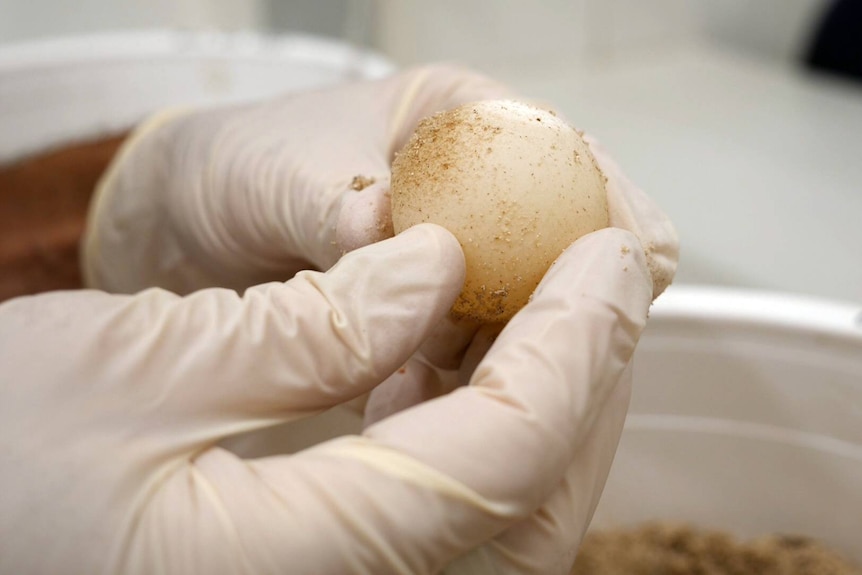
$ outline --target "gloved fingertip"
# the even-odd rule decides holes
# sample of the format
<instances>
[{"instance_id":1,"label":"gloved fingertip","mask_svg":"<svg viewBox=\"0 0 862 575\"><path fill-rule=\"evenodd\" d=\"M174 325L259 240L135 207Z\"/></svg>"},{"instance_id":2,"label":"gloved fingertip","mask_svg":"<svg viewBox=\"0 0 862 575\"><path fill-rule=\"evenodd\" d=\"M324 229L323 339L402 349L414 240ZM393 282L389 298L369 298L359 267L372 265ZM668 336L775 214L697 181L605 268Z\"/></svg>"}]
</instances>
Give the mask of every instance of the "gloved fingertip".
<instances>
[{"instance_id":1,"label":"gloved fingertip","mask_svg":"<svg viewBox=\"0 0 862 575\"><path fill-rule=\"evenodd\" d=\"M336 241L345 253L394 237L391 215L391 207L389 193L389 180L375 183L355 194L347 196L343 202L336 229ZM446 261L440 262L447 269L463 268L464 257L460 245L453 235L442 227L431 224L423 224L400 233L402 240L432 244L424 247L416 245L416 249L423 251L423 257L427 259L437 252Z\"/></svg>"},{"instance_id":2,"label":"gloved fingertip","mask_svg":"<svg viewBox=\"0 0 862 575\"><path fill-rule=\"evenodd\" d=\"M439 272L448 276L459 285L459 291L463 285L466 275L466 265L463 251L460 244L453 234L439 225L427 223L423 223L404 230L397 237L400 242L410 246L420 257L427 258L429 265L434 265Z\"/></svg>"},{"instance_id":3,"label":"gloved fingertip","mask_svg":"<svg viewBox=\"0 0 862 575\"><path fill-rule=\"evenodd\" d=\"M672 282L677 269L679 257L679 240L677 232L666 213L641 189L630 181L602 144L590 135L586 134L584 136L600 168L608 179L607 187L610 225L629 230L637 235L644 250L653 285L653 299L657 298Z\"/></svg>"},{"instance_id":4,"label":"gloved fingertip","mask_svg":"<svg viewBox=\"0 0 862 575\"><path fill-rule=\"evenodd\" d=\"M439 226L431 224L421 224L406 230L398 235L348 253L327 273L338 283L351 288L356 293L361 277L369 285L377 285L374 296L384 304L388 298L402 298L411 293L420 298L425 309L412 311L410 313L434 316L436 323L440 321L462 289L465 277L465 260L460 245L451 233ZM419 299L413 305L419 305Z\"/></svg>"},{"instance_id":5,"label":"gloved fingertip","mask_svg":"<svg viewBox=\"0 0 862 575\"><path fill-rule=\"evenodd\" d=\"M639 240L631 231L615 228L605 228L582 237L568 248L554 263L543 279L533 296L534 300L548 295L565 297L567 292L574 298L584 295L615 300L622 307L628 309L631 315L645 315L652 298L653 285L647 259Z\"/></svg>"},{"instance_id":6,"label":"gloved fingertip","mask_svg":"<svg viewBox=\"0 0 862 575\"><path fill-rule=\"evenodd\" d=\"M336 242L339 248L345 253L381 241L394 235L391 216L389 189L389 179L376 181L367 187L349 192L343 200L336 226Z\"/></svg>"}]
</instances>

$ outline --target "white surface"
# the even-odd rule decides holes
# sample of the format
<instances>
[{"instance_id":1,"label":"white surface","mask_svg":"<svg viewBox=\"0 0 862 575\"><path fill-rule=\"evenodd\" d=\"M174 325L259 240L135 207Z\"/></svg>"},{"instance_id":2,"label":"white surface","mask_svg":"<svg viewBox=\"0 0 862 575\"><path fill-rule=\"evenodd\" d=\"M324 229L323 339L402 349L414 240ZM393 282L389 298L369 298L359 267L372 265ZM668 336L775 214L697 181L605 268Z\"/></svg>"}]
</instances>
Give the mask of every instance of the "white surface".
<instances>
[{"instance_id":1,"label":"white surface","mask_svg":"<svg viewBox=\"0 0 862 575\"><path fill-rule=\"evenodd\" d=\"M592 39L587 11L586 0L546 0L542 2L500 2L496 0L442 0L431 2L416 0L378 0L376 9L375 46L396 63L405 65L428 61L454 60L489 70L504 62L527 62L533 59L550 59L554 61L565 55L580 57Z\"/></svg>"},{"instance_id":2,"label":"white surface","mask_svg":"<svg viewBox=\"0 0 862 575\"><path fill-rule=\"evenodd\" d=\"M687 0L544 0L540 2L500 2L496 0L439 0L431 3L418 0L377 0L375 46L398 64L410 64L432 60L457 60L493 73L498 67L515 63L532 67L605 58L626 50L647 50L675 45L694 34L697 26Z\"/></svg>"},{"instance_id":3,"label":"white surface","mask_svg":"<svg viewBox=\"0 0 862 575\"><path fill-rule=\"evenodd\" d=\"M342 44L303 36L266 37L244 34L187 33L154 31L119 34L107 34L0 47L0 162L70 139L89 137L132 126L148 114L161 108L189 105L207 105L252 99L300 89L308 89L356 78L381 76L391 71L390 65L379 57L355 50Z\"/></svg>"},{"instance_id":4,"label":"white surface","mask_svg":"<svg viewBox=\"0 0 862 575\"><path fill-rule=\"evenodd\" d=\"M598 62L602 60L683 48L692 37L706 39L726 48L777 61L794 61L804 49L826 0L576 0L544 0L540 2L485 0L376 0L377 21L374 45L396 62L407 64L430 60L457 59L493 73L497 68L516 62L535 66L558 65L574 62Z\"/></svg>"},{"instance_id":5,"label":"white surface","mask_svg":"<svg viewBox=\"0 0 862 575\"><path fill-rule=\"evenodd\" d=\"M34 39L102 32L106 30L137 29L152 27L216 28L235 31L264 25L269 0L27 0L0 0L0 45L11 42Z\"/></svg>"},{"instance_id":6,"label":"white surface","mask_svg":"<svg viewBox=\"0 0 862 575\"><path fill-rule=\"evenodd\" d=\"M802 293L862 303L862 163L858 138L862 131L862 87L810 76L795 70L770 66L708 48L694 47L687 51L636 58L604 67L551 66L502 70L498 74L512 83L523 93L555 103L574 124L594 134L611 150L629 175L669 212L680 232L683 253L677 282L716 284Z\"/></svg>"},{"instance_id":7,"label":"white surface","mask_svg":"<svg viewBox=\"0 0 862 575\"><path fill-rule=\"evenodd\" d=\"M862 321L862 307L775 295L691 288L672 288L656 305L635 357L635 393L623 438L592 528L610 527L658 519L680 520L729 531L745 537L775 532L802 534L819 538L854 560L862 562Z\"/></svg>"},{"instance_id":8,"label":"white surface","mask_svg":"<svg viewBox=\"0 0 862 575\"><path fill-rule=\"evenodd\" d=\"M807 42L813 24L827 0L575 0L544 0L540 2L485 0L436 0L432 2L409 0L159 0L0 0L0 44L30 39L154 27L181 27L190 29L307 31L366 43L370 39L396 61L402 63L453 58L491 67L524 58L554 59L559 63L576 58L589 59L627 52L652 51L674 45L697 34L725 46L757 55L782 60L795 59Z\"/></svg>"}]
</instances>

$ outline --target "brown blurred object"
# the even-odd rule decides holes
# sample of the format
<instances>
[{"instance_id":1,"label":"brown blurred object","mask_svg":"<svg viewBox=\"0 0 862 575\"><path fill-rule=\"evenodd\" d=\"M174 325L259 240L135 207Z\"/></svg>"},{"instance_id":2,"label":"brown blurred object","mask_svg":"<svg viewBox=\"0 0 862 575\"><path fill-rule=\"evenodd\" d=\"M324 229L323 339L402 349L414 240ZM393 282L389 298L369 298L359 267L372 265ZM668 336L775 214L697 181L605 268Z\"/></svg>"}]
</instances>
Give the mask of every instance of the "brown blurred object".
<instances>
[{"instance_id":1,"label":"brown blurred object","mask_svg":"<svg viewBox=\"0 0 862 575\"><path fill-rule=\"evenodd\" d=\"M84 228L89 202L97 183L125 137L125 132L89 141L71 144L30 156L0 167L0 301L19 296L53 290L81 288L82 282L79 266L78 247Z\"/></svg>"},{"instance_id":2,"label":"brown blurred object","mask_svg":"<svg viewBox=\"0 0 862 575\"><path fill-rule=\"evenodd\" d=\"M769 535L746 541L738 540L726 532L702 529L691 526L656 522L629 529L598 531L588 534L581 547L571 575L862 575L862 570L851 565L834 552L810 538L792 535Z\"/></svg>"}]
</instances>

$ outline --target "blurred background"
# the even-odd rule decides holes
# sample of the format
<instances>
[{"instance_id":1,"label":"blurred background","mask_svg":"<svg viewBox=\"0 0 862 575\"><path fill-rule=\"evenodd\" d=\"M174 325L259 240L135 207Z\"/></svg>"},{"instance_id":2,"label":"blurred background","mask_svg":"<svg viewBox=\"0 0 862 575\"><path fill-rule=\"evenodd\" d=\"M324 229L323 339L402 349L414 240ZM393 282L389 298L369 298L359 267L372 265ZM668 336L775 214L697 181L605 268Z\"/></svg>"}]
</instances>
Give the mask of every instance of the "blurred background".
<instances>
[{"instance_id":1,"label":"blurred background","mask_svg":"<svg viewBox=\"0 0 862 575\"><path fill-rule=\"evenodd\" d=\"M321 36L378 53L397 66L441 60L465 63L511 84L524 95L552 103L576 125L600 138L634 179L672 215L682 237L683 255L678 281L786 291L862 303L862 161L858 158L862 131L862 85L846 74L815 72L807 65L834 2L830 0L499 0L281 0L0 0L0 48L73 35L158 29ZM861 38L858 0L838 22Z\"/></svg>"},{"instance_id":2,"label":"blurred background","mask_svg":"<svg viewBox=\"0 0 862 575\"><path fill-rule=\"evenodd\" d=\"M585 61L678 47L699 36L728 48L771 60L786 61L798 58L806 48L816 22L830 2L826 0L556 0L529 2L522 0L473 0L426 2L409 0L82 0L72 3L59 0L3 0L0 39L3 43L109 30L161 27L210 28L233 31L253 29L269 32L296 31L341 38L379 48L402 64L432 59L456 58L474 65L526 64L534 58L562 62Z\"/></svg>"}]
</instances>

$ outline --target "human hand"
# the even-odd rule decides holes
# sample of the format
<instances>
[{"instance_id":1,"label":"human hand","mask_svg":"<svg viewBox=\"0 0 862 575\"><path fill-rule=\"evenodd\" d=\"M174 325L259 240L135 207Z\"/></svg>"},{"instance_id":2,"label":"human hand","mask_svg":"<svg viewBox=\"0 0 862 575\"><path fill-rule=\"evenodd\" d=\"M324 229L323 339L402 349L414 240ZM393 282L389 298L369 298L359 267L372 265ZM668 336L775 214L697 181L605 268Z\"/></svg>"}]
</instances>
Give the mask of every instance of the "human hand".
<instances>
[{"instance_id":1,"label":"human hand","mask_svg":"<svg viewBox=\"0 0 862 575\"><path fill-rule=\"evenodd\" d=\"M423 344L420 350L401 370L375 389L364 407L366 424L371 424L409 406L449 392L459 386L467 383L481 354L478 350L483 347L475 340L484 341L485 350L502 326L482 326L468 321L446 318ZM591 135L584 136L600 168L608 180L606 184L610 227L631 231L639 241L638 249L643 251L650 274L653 300L661 295L671 283L676 271L679 255L679 242L675 229L667 216L649 197L626 176L604 147ZM465 358L468 348L472 350L469 358Z\"/></svg>"},{"instance_id":2,"label":"human hand","mask_svg":"<svg viewBox=\"0 0 862 575\"><path fill-rule=\"evenodd\" d=\"M510 90L496 82L462 68L438 65L411 69L382 80L359 82L283 96L269 101L212 110L165 112L142 124L125 145L101 183L93 199L83 250L84 277L88 286L126 294L157 285L183 295L204 287L228 287L239 291L265 281L284 281L303 269L328 270L344 252L392 236L388 196L390 163L423 117L470 101L507 96Z\"/></svg>"},{"instance_id":3,"label":"human hand","mask_svg":"<svg viewBox=\"0 0 862 575\"><path fill-rule=\"evenodd\" d=\"M593 427L580 431L579 450L558 488L530 515L456 561L444 572L448 575L475 573L567 573L600 497L622 430L632 385L630 364L615 381L613 374L621 373L599 360L592 375L578 374L570 367L579 361L590 365L589 335L584 340L562 336L551 327L555 321L590 322L568 313L570 309L553 309L529 328L523 328L519 318L535 308L532 302L505 327L503 337L513 332L523 337L522 343L532 350L504 361L501 371L520 372L525 380L531 380L534 366L547 365L552 372L568 356L574 363L567 369L557 369L557 376L582 391L584 385L595 385L591 392L584 393L584 410L597 413ZM495 348L506 343L495 341L502 326L479 326L446 318L405 366L372 391L364 409L366 426L388 417L466 386L474 386L486 356L491 357ZM607 180L610 225L633 234L619 244L617 252L608 247L600 257L625 261L631 249L643 256L648 274L617 277L616 281L629 283L629 289L643 289L657 298L672 281L677 266L679 249L676 233L668 218L649 197L626 177L604 148L592 136L585 137ZM583 287L579 282L554 284L563 301L568 288L570 297ZM612 291L617 287L599 281L592 287ZM545 425L545 421L537 416L532 423L536 428ZM559 259L575 266L567 252ZM601 379L601 364L612 374ZM553 268L542 285L553 282ZM603 344L599 343L591 352L601 354ZM578 244L593 241L584 238Z\"/></svg>"},{"instance_id":4,"label":"human hand","mask_svg":"<svg viewBox=\"0 0 862 575\"><path fill-rule=\"evenodd\" d=\"M442 83L411 80L412 89L404 91L398 79L388 81L401 88L379 88L384 83L370 83L353 95L355 87L334 90L299 107L307 112L295 115L285 99L285 117L307 119L288 140L305 142L297 134L314 134L317 127L312 111L331 101L336 109L348 103L361 103L363 109L382 98L391 113L392 102L381 95L397 93L407 102L446 102L437 106L417 105L396 138L380 136L379 125L356 131L357 139L337 140L340 146L330 157L323 148L312 146L314 154L288 144L284 162L256 153L238 154L239 148L211 144L223 130L228 141L249 143L268 126L277 126L275 109L247 109L249 132L237 127L239 112L205 113L168 122L163 129L157 119L139 137L135 162L121 163L103 187L95 221L86 249L94 284L121 291L133 291L153 282L183 293L211 284L241 289L264 279L288 277L305 266L327 268L342 252L388 237L388 162L421 117L468 100L507 96L509 91L487 80L449 68L432 68L430 74L443 74ZM566 480L571 489L557 492L539 507L539 517L549 504L564 521L537 538L534 518L524 518L522 527L510 526L489 544L481 546L450 568L453 573L480 560L499 566L503 561L563 565L574 550L600 493L624 417L630 383L627 375L600 385L598 397L612 387L614 400L600 406L594 398L588 398L586 410L604 410L602 432L588 434L583 449L592 464L578 464L581 479ZM421 349L372 393L365 415L369 425L469 382L499 330L443 320L427 334ZM677 261L677 240L669 221L642 192L632 185L592 139L590 145L608 179L610 224L633 231L639 242L621 242L618 257L625 259L624 249L645 253L652 296L657 296L671 280ZM193 157L206 157L205 168L186 172L212 176L173 186L166 213L162 197L153 202L131 168L165 166L152 172L171 182ZM353 157L365 158L349 164L333 186L326 160ZM357 193L349 188L355 175L373 174L382 169L374 184ZM148 154L173 150L182 160L174 164L146 158ZM407 72L403 77L428 78L428 70ZM588 386L595 382L572 380L573 385ZM369 134L376 135L372 145L362 137ZM283 180L291 183L283 188L271 184ZM374 96L354 100L352 96L370 93ZM341 127L357 119L327 125ZM292 162L289 154L298 154L300 162ZM426 91L437 95L415 99ZM172 140L192 140L182 146ZM530 536L514 537L525 529ZM543 570L523 567L522 572ZM270 128L275 140L281 136Z\"/></svg>"},{"instance_id":5,"label":"human hand","mask_svg":"<svg viewBox=\"0 0 862 575\"><path fill-rule=\"evenodd\" d=\"M304 268L328 269L342 253L392 236L388 194L390 162L422 118L469 101L512 96L512 90L490 79L458 67L430 66L409 70L388 79L344 85L234 108L163 115L151 120L137 131L100 185L92 209L83 251L84 278L89 285L115 292L133 292L155 285L183 294L205 287L229 287L239 291L263 281L287 279ZM656 298L670 282L676 270L678 243L670 221L641 190L632 184L594 138L587 139L608 181L609 225L632 231L641 241L653 280L653 294ZM423 398L445 393L459 382L454 372L479 326L444 320L423 348L423 353L405 367L404 375L378 390L365 418L369 423Z\"/></svg>"},{"instance_id":6,"label":"human hand","mask_svg":"<svg viewBox=\"0 0 862 575\"><path fill-rule=\"evenodd\" d=\"M251 287L241 298L231 290L209 289L184 297L156 289L125 297L90 291L57 293L13 300L0 306L0 545L0 572L57 573L436 573L458 558L447 573L462 572L465 563L492 565L501 572L564 573L603 483L625 412L628 385L622 377L646 318L652 291L644 256L630 232L608 229L584 237L559 258L526 308L513 319L479 363L468 387L389 417L359 435L340 438L292 455L245 460L217 446L225 437L315 414L367 391L403 364L445 315L462 286L464 258L455 239L439 227L424 225L349 254L326 274L306 270L287 282Z\"/></svg>"}]
</instances>

